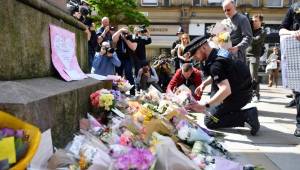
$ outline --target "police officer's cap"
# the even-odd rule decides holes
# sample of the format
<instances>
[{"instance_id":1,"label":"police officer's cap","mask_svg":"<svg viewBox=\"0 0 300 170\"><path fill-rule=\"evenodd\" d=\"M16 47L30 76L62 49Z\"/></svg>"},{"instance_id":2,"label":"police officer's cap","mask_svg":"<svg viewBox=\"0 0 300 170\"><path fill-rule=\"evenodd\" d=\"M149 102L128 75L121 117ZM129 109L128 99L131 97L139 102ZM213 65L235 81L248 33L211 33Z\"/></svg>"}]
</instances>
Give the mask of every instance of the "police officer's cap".
<instances>
[{"instance_id":1,"label":"police officer's cap","mask_svg":"<svg viewBox=\"0 0 300 170\"><path fill-rule=\"evenodd\" d=\"M184 51L184 53L189 52L192 54L190 55L194 55L197 49L207 42L207 37L205 36L200 36L195 38L186 46L186 47Z\"/></svg>"}]
</instances>

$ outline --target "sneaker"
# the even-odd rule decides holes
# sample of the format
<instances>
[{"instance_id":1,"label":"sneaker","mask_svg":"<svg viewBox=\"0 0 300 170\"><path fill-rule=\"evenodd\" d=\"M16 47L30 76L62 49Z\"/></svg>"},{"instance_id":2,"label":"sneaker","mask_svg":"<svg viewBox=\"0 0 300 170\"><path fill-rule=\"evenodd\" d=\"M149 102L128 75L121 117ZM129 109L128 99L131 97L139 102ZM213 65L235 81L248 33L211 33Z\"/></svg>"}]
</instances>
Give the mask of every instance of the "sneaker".
<instances>
[{"instance_id":1,"label":"sneaker","mask_svg":"<svg viewBox=\"0 0 300 170\"><path fill-rule=\"evenodd\" d=\"M285 96L288 98L293 98L293 94L289 94Z\"/></svg>"},{"instance_id":2,"label":"sneaker","mask_svg":"<svg viewBox=\"0 0 300 170\"><path fill-rule=\"evenodd\" d=\"M294 136L299 137L300 137L300 128L297 128L294 133Z\"/></svg>"},{"instance_id":3,"label":"sneaker","mask_svg":"<svg viewBox=\"0 0 300 170\"><path fill-rule=\"evenodd\" d=\"M251 135L255 136L259 130L260 128L260 124L258 118L258 112L256 107L254 107L252 108L246 109L245 112L247 113L245 113L247 117L246 120L246 121L251 127L251 132L250 130Z\"/></svg>"}]
</instances>

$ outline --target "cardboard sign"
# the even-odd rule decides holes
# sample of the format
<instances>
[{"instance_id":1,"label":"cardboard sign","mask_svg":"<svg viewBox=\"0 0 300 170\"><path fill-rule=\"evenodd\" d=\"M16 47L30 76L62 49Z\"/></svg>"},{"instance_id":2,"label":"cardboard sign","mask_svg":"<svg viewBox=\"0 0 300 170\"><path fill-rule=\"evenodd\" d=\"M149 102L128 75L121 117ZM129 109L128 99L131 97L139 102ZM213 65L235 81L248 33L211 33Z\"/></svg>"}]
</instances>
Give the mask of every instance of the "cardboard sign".
<instances>
[{"instance_id":1,"label":"cardboard sign","mask_svg":"<svg viewBox=\"0 0 300 170\"><path fill-rule=\"evenodd\" d=\"M16 162L16 152L15 148L14 137L7 137L0 140L0 160L8 159L9 163L12 164Z\"/></svg>"}]
</instances>

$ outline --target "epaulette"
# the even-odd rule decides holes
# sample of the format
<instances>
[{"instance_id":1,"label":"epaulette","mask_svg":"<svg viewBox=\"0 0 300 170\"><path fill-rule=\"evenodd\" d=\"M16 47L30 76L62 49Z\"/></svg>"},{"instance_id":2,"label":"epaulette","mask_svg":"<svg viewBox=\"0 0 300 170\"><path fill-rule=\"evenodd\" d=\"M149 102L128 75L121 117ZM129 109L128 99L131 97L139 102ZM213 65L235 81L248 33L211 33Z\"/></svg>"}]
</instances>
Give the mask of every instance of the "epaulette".
<instances>
[{"instance_id":1,"label":"epaulette","mask_svg":"<svg viewBox=\"0 0 300 170\"><path fill-rule=\"evenodd\" d=\"M218 51L217 56L225 58L230 58L230 54L228 50L220 48Z\"/></svg>"}]
</instances>

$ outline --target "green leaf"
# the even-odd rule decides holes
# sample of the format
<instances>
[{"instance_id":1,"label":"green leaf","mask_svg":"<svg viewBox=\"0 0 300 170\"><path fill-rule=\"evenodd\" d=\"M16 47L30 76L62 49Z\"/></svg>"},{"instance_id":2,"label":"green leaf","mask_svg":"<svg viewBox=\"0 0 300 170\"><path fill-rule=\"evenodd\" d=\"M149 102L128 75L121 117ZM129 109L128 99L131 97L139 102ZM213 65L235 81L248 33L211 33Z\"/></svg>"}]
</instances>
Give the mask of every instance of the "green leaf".
<instances>
[{"instance_id":1,"label":"green leaf","mask_svg":"<svg viewBox=\"0 0 300 170\"><path fill-rule=\"evenodd\" d=\"M138 6L136 0L88 0L92 7L96 11L97 15L97 16L92 17L94 18L92 19L100 21L102 17L106 17L105 16L109 17L111 25L121 25L119 24L127 25L140 24L144 24L148 27L150 25L150 21L139 11L138 10Z\"/></svg>"}]
</instances>

